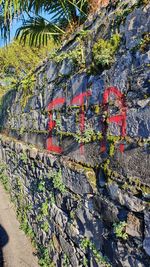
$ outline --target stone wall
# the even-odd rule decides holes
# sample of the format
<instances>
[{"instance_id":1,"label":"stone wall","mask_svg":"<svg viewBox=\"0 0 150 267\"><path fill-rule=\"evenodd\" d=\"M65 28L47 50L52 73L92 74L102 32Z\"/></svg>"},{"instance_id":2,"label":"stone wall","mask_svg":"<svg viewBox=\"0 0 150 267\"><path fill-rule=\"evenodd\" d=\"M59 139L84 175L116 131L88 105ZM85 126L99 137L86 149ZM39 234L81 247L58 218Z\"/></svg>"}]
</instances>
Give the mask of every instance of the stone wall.
<instances>
[{"instance_id":1,"label":"stone wall","mask_svg":"<svg viewBox=\"0 0 150 267\"><path fill-rule=\"evenodd\" d=\"M21 82L16 89L10 91L4 96L0 114L1 127L0 158L1 162L0 177L5 187L9 191L17 209L17 213L22 227L29 236L36 241L42 266L48 266L49 257L55 266L122 266L139 266L148 267L150 259L150 214L149 205L150 201L149 144L150 131L149 64L150 57L148 35L150 6L144 1L114 1L107 8L103 8L100 13L88 19L86 23L70 38L56 54L50 56L28 77ZM116 38L119 34L119 40L114 53L107 54L105 49L108 43L104 42L102 52L94 57L93 46L101 39L111 43L113 50L116 40L112 42L112 38ZM98 60L103 62L106 56L109 64L97 64ZM118 125L115 116L120 119L119 115L124 115L125 120L120 120ZM105 101L107 90L111 92L109 101ZM62 148L62 153L56 153L56 147ZM51 133L53 137L53 143L50 143ZM124 124L125 132L120 132ZM52 154L52 146L56 145ZM111 93L115 89L118 93Z\"/></svg>"},{"instance_id":2,"label":"stone wall","mask_svg":"<svg viewBox=\"0 0 150 267\"><path fill-rule=\"evenodd\" d=\"M114 266L148 266L149 258L149 204L146 198L137 195L137 191L146 192L146 186L137 179L127 178L124 182L122 176L116 176L115 173L111 176L112 181L106 182L106 178L103 168L95 170L81 165L71 161L68 157L61 157L55 156L47 152L27 145L23 143L1 135L0 138L0 178L6 189L10 192L11 198L17 208L17 214L21 223L21 227L38 245L39 256L42 263L47 263L47 259L42 249L47 248L51 261L55 263L54 266L85 266L86 261L88 266L109 266L109 262ZM123 226L120 237L116 237L114 224L120 226L120 221L126 221L125 230Z\"/></svg>"}]
</instances>

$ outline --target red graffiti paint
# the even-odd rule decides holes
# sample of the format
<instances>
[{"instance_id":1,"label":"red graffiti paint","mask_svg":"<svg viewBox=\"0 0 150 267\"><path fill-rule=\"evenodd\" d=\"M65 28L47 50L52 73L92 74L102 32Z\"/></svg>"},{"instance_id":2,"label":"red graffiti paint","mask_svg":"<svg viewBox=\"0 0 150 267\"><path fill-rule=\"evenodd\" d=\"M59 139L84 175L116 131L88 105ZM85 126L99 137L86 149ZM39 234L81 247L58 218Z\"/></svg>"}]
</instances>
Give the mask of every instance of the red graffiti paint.
<instances>
[{"instance_id":1,"label":"red graffiti paint","mask_svg":"<svg viewBox=\"0 0 150 267\"><path fill-rule=\"evenodd\" d=\"M65 98L57 98L55 99L49 103L48 107L48 111L49 111L53 110L55 106L62 104L66 103L65 102Z\"/></svg>"},{"instance_id":2,"label":"red graffiti paint","mask_svg":"<svg viewBox=\"0 0 150 267\"><path fill-rule=\"evenodd\" d=\"M79 104L80 106L84 104L84 101L85 97L91 96L92 94L93 93L89 90L83 93L78 94L80 95L75 96L71 102L72 106L74 104Z\"/></svg>"},{"instance_id":3,"label":"red graffiti paint","mask_svg":"<svg viewBox=\"0 0 150 267\"><path fill-rule=\"evenodd\" d=\"M53 128L56 126L56 122L53 120L53 116L52 109L54 109L54 107L58 105L66 103L65 102L65 98L57 98L55 99L51 102L49 103L48 107L48 111L50 111L49 118L50 119L48 125L48 130L50 131L49 136L47 140L47 150L52 151L50 152L62 153L62 148L53 144L53 140L52 133Z\"/></svg>"},{"instance_id":4,"label":"red graffiti paint","mask_svg":"<svg viewBox=\"0 0 150 267\"><path fill-rule=\"evenodd\" d=\"M103 98L103 103L102 103L106 110L108 111L108 99L110 94L112 94L116 96L117 102L120 108L120 114L118 115L112 116L108 118L107 117L108 122L112 123L113 122L117 124L121 127L121 136L124 137L125 137L126 133L126 108L124 95L115 87L109 87L104 91ZM107 131L106 127L103 128L103 132L104 140L106 136L106 131ZM123 152L124 150L124 146L122 143L120 146L120 151ZM104 148L104 142L103 144L103 150ZM106 150L106 145L105 148ZM105 140L103 141L105 142Z\"/></svg>"},{"instance_id":5,"label":"red graffiti paint","mask_svg":"<svg viewBox=\"0 0 150 267\"><path fill-rule=\"evenodd\" d=\"M111 123L115 123L119 125L121 129L120 131L120 135L125 138L126 132L126 108L124 95L115 87L109 87L104 91L102 104L104 113L102 117L100 118L100 122L102 126L102 129L103 139L101 143L101 152L105 152L106 150L107 132L108 126L108 122ZM62 153L62 148L53 144L52 131L55 126L56 126L56 122L53 119L53 115L52 110L58 105L63 105L65 102L65 98L57 98L55 99L49 103L48 108L49 113L50 111L49 117L50 119L48 124L48 128L50 132L47 141L47 149L52 152L61 153ZM80 109L79 120L81 134L84 132L85 128L85 108L84 110L85 99L86 99L92 95L92 93L89 89L87 92L81 93L73 98L71 102L71 105L75 105L73 104L79 105ZM109 116L111 117L104 116L109 113L108 112L109 97L112 93L115 96L118 107L119 106L120 110L120 114L119 115ZM84 154L84 148L83 144L80 144L80 153ZM120 144L120 151L123 152L124 150L124 144Z\"/></svg>"},{"instance_id":6,"label":"red graffiti paint","mask_svg":"<svg viewBox=\"0 0 150 267\"><path fill-rule=\"evenodd\" d=\"M85 117L84 104L85 98L86 98L92 95L92 92L89 90L83 93L78 94L80 95L75 96L71 102L72 106L74 104L79 104L80 108L79 121L81 134L82 134L85 128ZM82 143L80 145L80 153L84 154L84 147Z\"/></svg>"}]
</instances>

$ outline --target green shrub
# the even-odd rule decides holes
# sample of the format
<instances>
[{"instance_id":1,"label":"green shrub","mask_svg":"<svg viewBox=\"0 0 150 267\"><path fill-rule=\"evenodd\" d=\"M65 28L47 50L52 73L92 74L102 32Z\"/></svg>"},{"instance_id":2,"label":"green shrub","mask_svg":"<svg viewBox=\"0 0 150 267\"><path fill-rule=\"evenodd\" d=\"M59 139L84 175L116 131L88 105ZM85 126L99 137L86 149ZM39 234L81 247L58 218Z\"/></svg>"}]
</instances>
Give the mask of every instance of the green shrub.
<instances>
[{"instance_id":1,"label":"green shrub","mask_svg":"<svg viewBox=\"0 0 150 267\"><path fill-rule=\"evenodd\" d=\"M118 224L114 223L116 224L113 224L114 228L114 233L117 235L115 236L121 238L125 240L128 238L128 234L126 232L126 228L127 224L124 220L123 222L121 222Z\"/></svg>"},{"instance_id":2,"label":"green shrub","mask_svg":"<svg viewBox=\"0 0 150 267\"><path fill-rule=\"evenodd\" d=\"M63 193L64 192L66 191L65 186L62 181L62 173L60 168L58 172L54 172L53 179L53 184L54 188L59 190L59 191Z\"/></svg>"},{"instance_id":3,"label":"green shrub","mask_svg":"<svg viewBox=\"0 0 150 267\"><path fill-rule=\"evenodd\" d=\"M51 179L52 179L54 189L58 189L61 193L64 193L66 190L64 183L63 185L62 177L62 173L60 168L58 172L57 171L50 173L49 172L48 178Z\"/></svg>"},{"instance_id":4,"label":"green shrub","mask_svg":"<svg viewBox=\"0 0 150 267\"><path fill-rule=\"evenodd\" d=\"M51 261L50 262L49 252L48 248L45 247L41 245L38 245L39 259L40 257L39 261L39 265L43 267L50 267Z\"/></svg>"},{"instance_id":5,"label":"green shrub","mask_svg":"<svg viewBox=\"0 0 150 267\"><path fill-rule=\"evenodd\" d=\"M118 34L114 34L111 38L110 40L99 39L99 41L98 42L94 44L93 49L93 59L96 66L101 66L102 68L110 66L114 61L115 59L115 54L119 46L120 42L120 35Z\"/></svg>"}]
</instances>

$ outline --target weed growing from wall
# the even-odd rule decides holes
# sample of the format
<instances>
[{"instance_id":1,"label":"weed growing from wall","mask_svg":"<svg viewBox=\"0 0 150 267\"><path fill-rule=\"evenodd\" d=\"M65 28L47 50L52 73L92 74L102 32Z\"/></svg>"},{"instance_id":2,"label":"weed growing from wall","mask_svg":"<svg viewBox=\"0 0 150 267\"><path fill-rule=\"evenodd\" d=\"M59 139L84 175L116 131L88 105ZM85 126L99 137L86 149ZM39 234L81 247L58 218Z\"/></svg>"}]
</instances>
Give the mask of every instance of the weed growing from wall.
<instances>
[{"instance_id":1,"label":"weed growing from wall","mask_svg":"<svg viewBox=\"0 0 150 267\"><path fill-rule=\"evenodd\" d=\"M49 252L48 248L43 247L45 246L39 245L38 246L38 254L40 259L39 260L39 265L42 267L51 267L54 265L50 264Z\"/></svg>"},{"instance_id":2,"label":"weed growing from wall","mask_svg":"<svg viewBox=\"0 0 150 267\"><path fill-rule=\"evenodd\" d=\"M51 53L51 57L50 57L54 62L59 63L63 61L64 60L72 60L73 63L76 67L77 65L81 68L85 66L85 59L83 49L83 45L81 41L81 38L78 37L78 39L79 43L77 47L71 51L64 52L58 53L57 51L53 53Z\"/></svg>"},{"instance_id":3,"label":"weed growing from wall","mask_svg":"<svg viewBox=\"0 0 150 267\"><path fill-rule=\"evenodd\" d=\"M65 186L62 181L62 172L60 168L57 173L57 170L56 172L52 172L48 174L48 178L51 179L52 179L54 189L58 189L60 192L64 193L66 190Z\"/></svg>"},{"instance_id":4,"label":"weed growing from wall","mask_svg":"<svg viewBox=\"0 0 150 267\"><path fill-rule=\"evenodd\" d=\"M8 191L9 191L10 187L9 182L9 178L7 174L6 173L7 166L3 163L0 163L0 181L1 181L3 185L5 190Z\"/></svg>"},{"instance_id":5,"label":"weed growing from wall","mask_svg":"<svg viewBox=\"0 0 150 267\"><path fill-rule=\"evenodd\" d=\"M86 238L82 240L80 246L81 244L81 248L85 251L88 249L90 249L94 257L97 262L98 263L99 263L101 267L111 267L111 266L108 262L107 258L106 257L101 255L99 251L96 250L95 245L88 239ZM87 258L86 260L84 256L83 261L84 266L88 266L86 265L84 264L87 264Z\"/></svg>"},{"instance_id":6,"label":"weed growing from wall","mask_svg":"<svg viewBox=\"0 0 150 267\"><path fill-rule=\"evenodd\" d=\"M24 152L23 152L20 157L21 161L25 164L27 164L28 158L26 153Z\"/></svg>"},{"instance_id":7,"label":"weed growing from wall","mask_svg":"<svg viewBox=\"0 0 150 267\"><path fill-rule=\"evenodd\" d=\"M113 224L114 228L114 232L116 235L116 237L121 238L125 240L128 238L128 234L126 232L126 228L127 224L124 220L123 222L121 222L118 224Z\"/></svg>"},{"instance_id":8,"label":"weed growing from wall","mask_svg":"<svg viewBox=\"0 0 150 267\"><path fill-rule=\"evenodd\" d=\"M114 64L115 58L115 53L116 53L120 43L121 38L119 34L114 34L110 39L110 40L99 39L99 41L98 42L94 44L93 49L93 58L94 64L98 67L103 67L101 68L110 67L113 62Z\"/></svg>"},{"instance_id":9,"label":"weed growing from wall","mask_svg":"<svg viewBox=\"0 0 150 267\"><path fill-rule=\"evenodd\" d=\"M75 136L75 138L78 143L88 143L92 141L95 141L96 139L96 134L95 134L93 129L91 128L87 128L89 129L86 129L83 133L82 135L79 131Z\"/></svg>"},{"instance_id":10,"label":"weed growing from wall","mask_svg":"<svg viewBox=\"0 0 150 267\"><path fill-rule=\"evenodd\" d=\"M28 99L32 96L34 87L35 85L35 78L34 74L30 74L30 73L22 80L21 85L21 87L23 92L21 100L21 105L23 109L26 106Z\"/></svg>"}]
</instances>

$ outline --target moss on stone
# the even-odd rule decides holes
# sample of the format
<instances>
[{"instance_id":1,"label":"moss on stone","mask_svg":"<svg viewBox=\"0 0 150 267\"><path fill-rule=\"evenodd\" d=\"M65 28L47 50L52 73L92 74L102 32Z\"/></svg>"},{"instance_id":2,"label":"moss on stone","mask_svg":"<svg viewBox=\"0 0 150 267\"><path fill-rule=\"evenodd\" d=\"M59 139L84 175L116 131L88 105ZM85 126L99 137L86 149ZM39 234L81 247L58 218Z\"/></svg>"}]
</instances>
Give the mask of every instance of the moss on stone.
<instances>
[{"instance_id":1,"label":"moss on stone","mask_svg":"<svg viewBox=\"0 0 150 267\"><path fill-rule=\"evenodd\" d=\"M91 186L94 191L97 190L97 186L96 175L93 169L91 168L84 168L84 170L86 177L89 182Z\"/></svg>"}]
</instances>

